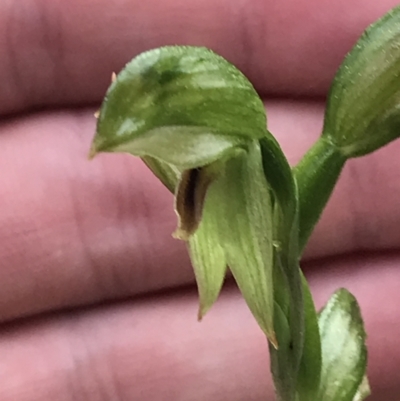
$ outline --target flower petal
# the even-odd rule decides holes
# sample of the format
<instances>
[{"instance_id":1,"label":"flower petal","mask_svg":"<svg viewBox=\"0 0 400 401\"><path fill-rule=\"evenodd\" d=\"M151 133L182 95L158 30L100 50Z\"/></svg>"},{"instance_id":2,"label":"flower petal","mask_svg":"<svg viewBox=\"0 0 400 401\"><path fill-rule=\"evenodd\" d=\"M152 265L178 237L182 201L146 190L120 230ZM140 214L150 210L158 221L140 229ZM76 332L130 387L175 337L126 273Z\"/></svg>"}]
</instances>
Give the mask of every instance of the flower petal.
<instances>
[{"instance_id":1,"label":"flower petal","mask_svg":"<svg viewBox=\"0 0 400 401\"><path fill-rule=\"evenodd\" d=\"M219 231L218 226L219 220L212 205L219 201L217 192L213 183L208 192L201 222L195 234L190 237L188 242L190 255L194 270L199 294L199 304L200 302L198 317L200 320L215 302L220 292L226 273L227 267L224 249L220 246Z\"/></svg>"},{"instance_id":2,"label":"flower petal","mask_svg":"<svg viewBox=\"0 0 400 401\"><path fill-rule=\"evenodd\" d=\"M230 146L264 136L266 131L266 119L263 103L250 82L237 68L210 50L201 47L179 46L166 46L143 53L129 62L108 90L97 121L97 133L93 142L91 154L101 151L127 151L139 156L148 155L187 169L211 163Z\"/></svg>"},{"instance_id":3,"label":"flower petal","mask_svg":"<svg viewBox=\"0 0 400 401\"><path fill-rule=\"evenodd\" d=\"M212 205L217 211L220 242L225 251L228 265L249 307L261 328L273 345L277 346L274 323L273 268L272 207L269 188L265 179L262 168L260 145L255 141L249 146L247 154L241 154L227 161L225 173L214 186L218 191L218 202Z\"/></svg>"}]
</instances>

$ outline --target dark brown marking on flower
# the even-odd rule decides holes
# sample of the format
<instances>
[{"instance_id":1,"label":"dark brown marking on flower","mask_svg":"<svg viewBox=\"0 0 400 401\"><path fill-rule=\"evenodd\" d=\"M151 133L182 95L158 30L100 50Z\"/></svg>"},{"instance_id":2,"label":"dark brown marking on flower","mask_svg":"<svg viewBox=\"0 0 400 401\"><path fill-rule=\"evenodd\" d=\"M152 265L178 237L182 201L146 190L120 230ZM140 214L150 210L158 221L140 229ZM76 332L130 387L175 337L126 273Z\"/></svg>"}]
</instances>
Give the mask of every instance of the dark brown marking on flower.
<instances>
[{"instance_id":1,"label":"dark brown marking on flower","mask_svg":"<svg viewBox=\"0 0 400 401\"><path fill-rule=\"evenodd\" d=\"M215 172L209 166L183 171L176 194L175 203L175 208L179 218L178 227L174 234L174 237L184 240L188 240L189 237L194 234L198 227L202 217L204 204L208 188L215 177Z\"/></svg>"}]
</instances>

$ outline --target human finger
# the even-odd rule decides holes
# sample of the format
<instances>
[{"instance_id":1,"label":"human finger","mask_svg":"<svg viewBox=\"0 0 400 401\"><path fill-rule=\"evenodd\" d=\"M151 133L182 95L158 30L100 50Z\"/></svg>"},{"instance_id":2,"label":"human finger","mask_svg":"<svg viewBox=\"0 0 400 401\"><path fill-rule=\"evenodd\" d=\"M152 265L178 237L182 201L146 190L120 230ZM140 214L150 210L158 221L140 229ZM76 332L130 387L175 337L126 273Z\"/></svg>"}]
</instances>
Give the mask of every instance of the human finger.
<instances>
[{"instance_id":1,"label":"human finger","mask_svg":"<svg viewBox=\"0 0 400 401\"><path fill-rule=\"evenodd\" d=\"M233 400L274 400L272 383L268 370L268 349L265 338L235 288L228 286L218 301L201 323L196 322L197 298L195 291L172 292L88 309L71 311L0 326L0 365L0 398L5 401L95 400L112 399L139 399L145 401L213 400L220 401ZM397 351L399 311L398 307L399 255L378 255L374 258L345 258L328 261L325 265L307 271L319 307L326 302L332 291L344 285L354 293L359 301L368 333L369 375L373 393L371 401L384 399L395 401L400 389L397 374L400 357Z\"/></svg>"},{"instance_id":2,"label":"human finger","mask_svg":"<svg viewBox=\"0 0 400 401\"><path fill-rule=\"evenodd\" d=\"M79 0L11 1L0 2L0 74L2 81L0 88L0 115L46 106L99 103L109 83L111 72L120 70L125 63L142 51L168 44L185 44L206 46L218 52L239 67L252 81L260 93L288 96L324 96L339 64L364 29L373 21L397 4L396 0L369 1L288 0L277 3L273 0L225 0L165 1L149 0L145 2L138 0L117 1L91 0L83 2Z\"/></svg>"}]
</instances>

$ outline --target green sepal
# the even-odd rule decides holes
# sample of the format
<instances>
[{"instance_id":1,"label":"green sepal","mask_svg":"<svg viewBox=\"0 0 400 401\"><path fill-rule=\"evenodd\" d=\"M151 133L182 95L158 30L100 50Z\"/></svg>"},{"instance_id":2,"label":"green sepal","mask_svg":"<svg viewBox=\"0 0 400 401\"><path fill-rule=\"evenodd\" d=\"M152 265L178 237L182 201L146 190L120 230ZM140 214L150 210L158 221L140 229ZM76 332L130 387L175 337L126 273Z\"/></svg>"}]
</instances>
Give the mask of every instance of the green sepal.
<instances>
[{"instance_id":1,"label":"green sepal","mask_svg":"<svg viewBox=\"0 0 400 401\"><path fill-rule=\"evenodd\" d=\"M400 7L396 7L389 12L381 19L369 26L349 53L340 67L335 77L328 97L323 134L331 139L346 158L365 155L378 149L400 136L400 79L399 75L400 67Z\"/></svg>"},{"instance_id":2,"label":"green sepal","mask_svg":"<svg viewBox=\"0 0 400 401\"><path fill-rule=\"evenodd\" d=\"M171 193L175 192L178 181L179 182L182 172L176 167L172 165L162 161L149 156L145 156L141 158L141 159L153 173L164 185Z\"/></svg>"},{"instance_id":3,"label":"green sepal","mask_svg":"<svg viewBox=\"0 0 400 401\"><path fill-rule=\"evenodd\" d=\"M191 260L194 269L199 296L199 307L198 318L201 320L217 299L224 281L227 268L225 253L224 249L220 246L219 230L218 226L219 222L218 218L215 214L214 206L215 202L219 202L218 193L214 185L210 185L204 207L203 216L199 226L195 233L188 239L188 247Z\"/></svg>"},{"instance_id":4,"label":"green sepal","mask_svg":"<svg viewBox=\"0 0 400 401\"><path fill-rule=\"evenodd\" d=\"M239 149L244 146L245 142L242 138L231 137L213 132L205 132L204 127L179 127L161 127L148 132L143 135L121 144L117 145L112 148L112 152L124 152L140 157L149 156L174 166L181 170L191 169L210 164L223 158L226 158L233 154Z\"/></svg>"},{"instance_id":5,"label":"green sepal","mask_svg":"<svg viewBox=\"0 0 400 401\"><path fill-rule=\"evenodd\" d=\"M119 74L108 90L100 110L97 126L97 133L92 146L92 154L101 151L126 151L139 156L152 156L175 165L184 164L183 168L190 168L211 163L230 146L265 136L266 119L263 103L246 77L230 63L210 50L201 47L179 46L167 46L145 52L133 59Z\"/></svg>"},{"instance_id":6,"label":"green sepal","mask_svg":"<svg viewBox=\"0 0 400 401\"><path fill-rule=\"evenodd\" d=\"M366 373L367 351L365 343L366 337L364 326L359 307L354 296L344 289L340 289L334 293L320 313L318 321L320 330L322 353L322 366L320 387L317 399L321 401L353 401L362 383ZM362 391L366 394L361 386Z\"/></svg>"},{"instance_id":7,"label":"green sepal","mask_svg":"<svg viewBox=\"0 0 400 401\"><path fill-rule=\"evenodd\" d=\"M246 153L241 153L226 162L225 172L219 178L214 187L218 192L218 202L213 203L218 221L220 243L225 251L227 263L243 296L259 325L273 345L278 347L273 321L274 310L273 289L273 238L271 193L263 172L261 154L258 141L254 141L249 145Z\"/></svg>"}]
</instances>

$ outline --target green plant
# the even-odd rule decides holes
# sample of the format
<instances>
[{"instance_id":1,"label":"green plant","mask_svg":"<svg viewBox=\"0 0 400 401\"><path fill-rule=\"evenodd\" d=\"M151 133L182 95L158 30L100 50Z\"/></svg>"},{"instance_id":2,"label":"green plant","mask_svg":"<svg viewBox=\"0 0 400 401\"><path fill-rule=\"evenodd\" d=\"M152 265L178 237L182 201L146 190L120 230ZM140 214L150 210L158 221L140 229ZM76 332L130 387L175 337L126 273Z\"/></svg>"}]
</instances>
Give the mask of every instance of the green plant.
<instances>
[{"instance_id":1,"label":"green plant","mask_svg":"<svg viewBox=\"0 0 400 401\"><path fill-rule=\"evenodd\" d=\"M178 227L174 235L187 242L196 277L200 299L199 318L203 316L216 300L221 289L228 266L257 322L269 340L272 372L279 401L358 401L370 395L366 375L367 353L363 323L357 301L348 291L339 288L318 315L307 284L299 268L299 258L347 160L373 152L400 136L400 115L398 106L400 99L400 8L396 8L368 28L345 59L337 73L329 93L322 136L292 170L273 135L268 131L263 103L246 77L227 61L206 48L170 46L148 51L132 60L110 86L98 115L97 131L90 155L100 152L127 152L140 157L175 196L175 208L178 218Z\"/></svg>"}]
</instances>

